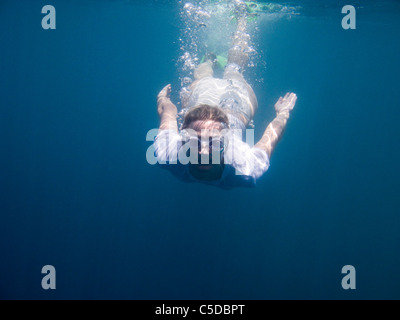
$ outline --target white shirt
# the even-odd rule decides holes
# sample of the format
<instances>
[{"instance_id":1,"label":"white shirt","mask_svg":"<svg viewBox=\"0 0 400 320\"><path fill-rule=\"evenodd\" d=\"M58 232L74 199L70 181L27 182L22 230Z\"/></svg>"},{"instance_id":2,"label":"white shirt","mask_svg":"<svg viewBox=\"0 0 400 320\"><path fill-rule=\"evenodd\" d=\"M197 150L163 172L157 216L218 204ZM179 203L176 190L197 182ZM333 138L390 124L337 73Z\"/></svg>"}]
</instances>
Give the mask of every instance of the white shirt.
<instances>
[{"instance_id":1,"label":"white shirt","mask_svg":"<svg viewBox=\"0 0 400 320\"><path fill-rule=\"evenodd\" d=\"M250 147L247 143L243 142L240 136L236 134L233 130L224 135L225 146L224 153L224 172L219 180L211 181L204 181L196 179L189 173L188 165L182 165L179 160L179 151L182 146L182 136L174 130L160 130L154 142L155 154L159 163L169 170L177 177L187 182L201 182L216 185L228 189L239 186L244 186L249 187L254 186L256 182L269 168L269 159L267 154L264 150L254 147Z\"/></svg>"}]
</instances>

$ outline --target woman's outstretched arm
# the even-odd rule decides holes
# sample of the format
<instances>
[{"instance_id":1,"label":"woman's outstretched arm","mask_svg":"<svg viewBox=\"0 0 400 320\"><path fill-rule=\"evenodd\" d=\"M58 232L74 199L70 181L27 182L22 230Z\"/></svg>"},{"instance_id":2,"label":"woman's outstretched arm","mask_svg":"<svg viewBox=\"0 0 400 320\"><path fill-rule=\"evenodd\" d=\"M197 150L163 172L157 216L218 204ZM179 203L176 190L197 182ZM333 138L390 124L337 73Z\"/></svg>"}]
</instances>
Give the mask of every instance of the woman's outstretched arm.
<instances>
[{"instance_id":1,"label":"woman's outstretched arm","mask_svg":"<svg viewBox=\"0 0 400 320\"><path fill-rule=\"evenodd\" d=\"M158 95L157 100L157 108L158 114L160 118L160 125L159 130L173 130L178 132L177 117L177 108L170 99L171 85L169 84L163 88Z\"/></svg>"},{"instance_id":2,"label":"woman's outstretched arm","mask_svg":"<svg viewBox=\"0 0 400 320\"><path fill-rule=\"evenodd\" d=\"M281 97L275 105L275 109L277 114L276 118L269 124L259 142L254 146L263 150L267 152L269 159L277 143L280 139L286 126L290 111L294 108L297 98L296 94L292 93L286 93L285 97Z\"/></svg>"}]
</instances>

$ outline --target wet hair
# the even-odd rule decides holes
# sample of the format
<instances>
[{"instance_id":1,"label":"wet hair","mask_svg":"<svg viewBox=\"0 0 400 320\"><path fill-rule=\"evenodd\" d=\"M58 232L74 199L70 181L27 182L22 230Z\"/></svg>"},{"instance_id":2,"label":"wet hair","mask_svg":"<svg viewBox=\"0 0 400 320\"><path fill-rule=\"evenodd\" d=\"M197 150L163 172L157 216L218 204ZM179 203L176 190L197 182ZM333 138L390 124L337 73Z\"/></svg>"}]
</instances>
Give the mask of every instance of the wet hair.
<instances>
[{"instance_id":1,"label":"wet hair","mask_svg":"<svg viewBox=\"0 0 400 320\"><path fill-rule=\"evenodd\" d=\"M190 124L196 121L207 121L211 120L217 122L223 123L224 125L228 126L229 122L227 115L219 108L203 104L194 108L187 113L184 118L182 129L189 128Z\"/></svg>"}]
</instances>

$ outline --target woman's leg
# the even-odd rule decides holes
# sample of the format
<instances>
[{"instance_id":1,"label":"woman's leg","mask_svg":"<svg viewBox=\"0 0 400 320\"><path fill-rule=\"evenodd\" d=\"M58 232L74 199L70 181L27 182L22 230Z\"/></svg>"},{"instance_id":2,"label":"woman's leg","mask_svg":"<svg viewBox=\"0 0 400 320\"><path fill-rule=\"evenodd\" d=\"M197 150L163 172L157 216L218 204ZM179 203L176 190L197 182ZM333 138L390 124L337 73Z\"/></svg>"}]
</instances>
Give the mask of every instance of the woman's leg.
<instances>
[{"instance_id":1,"label":"woman's leg","mask_svg":"<svg viewBox=\"0 0 400 320\"><path fill-rule=\"evenodd\" d=\"M231 48L228 54L228 62L224 72L224 79L231 80L236 80L242 82L246 88L248 93L248 97L251 103L249 107L252 109L245 113L252 119L258 106L256 95L250 85L246 81L243 76L243 72L248 62L249 58L248 54L249 48L248 44L250 36L247 34L246 29L247 25L246 6L241 0L235 0L235 4L238 15L237 29L234 35Z\"/></svg>"},{"instance_id":2,"label":"woman's leg","mask_svg":"<svg viewBox=\"0 0 400 320\"><path fill-rule=\"evenodd\" d=\"M238 21L236 31L233 38L232 46L228 53L228 59L227 68L225 68L224 77L226 79L236 79L245 81L241 73L242 73L249 60L248 53L248 46L249 36L246 32L247 22L247 7L243 0L233 0L234 3ZM205 77L213 77L213 66L214 62L209 59L197 67L194 72L194 76L195 80L199 80Z\"/></svg>"},{"instance_id":3,"label":"woman's leg","mask_svg":"<svg viewBox=\"0 0 400 320\"><path fill-rule=\"evenodd\" d=\"M233 64L237 68L229 68L225 71L231 72L235 69L241 74L248 62L249 58L248 56L249 46L248 42L250 37L246 31L247 27L247 7L243 0L234 0L234 2L237 18L237 25L235 33L233 37L232 45L228 53L228 66Z\"/></svg>"},{"instance_id":4,"label":"woman's leg","mask_svg":"<svg viewBox=\"0 0 400 320\"><path fill-rule=\"evenodd\" d=\"M246 33L247 19L246 15L242 15L238 18L237 29L233 37L232 46L228 53L228 64L234 64L238 67L238 71L243 72L245 67L247 64L249 59L248 54L249 48L248 43L250 36Z\"/></svg>"},{"instance_id":5,"label":"woman's leg","mask_svg":"<svg viewBox=\"0 0 400 320\"><path fill-rule=\"evenodd\" d=\"M195 80L199 80L206 77L213 77L213 63L209 60L207 60L196 68L194 72L194 78Z\"/></svg>"}]
</instances>

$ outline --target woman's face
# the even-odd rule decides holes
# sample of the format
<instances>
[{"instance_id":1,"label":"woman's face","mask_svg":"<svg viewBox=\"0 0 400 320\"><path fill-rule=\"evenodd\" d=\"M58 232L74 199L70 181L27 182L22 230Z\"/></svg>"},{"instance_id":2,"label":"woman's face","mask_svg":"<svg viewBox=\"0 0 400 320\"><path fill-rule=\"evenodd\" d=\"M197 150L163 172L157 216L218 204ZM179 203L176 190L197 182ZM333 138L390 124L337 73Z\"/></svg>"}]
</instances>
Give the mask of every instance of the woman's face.
<instances>
[{"instance_id":1,"label":"woman's face","mask_svg":"<svg viewBox=\"0 0 400 320\"><path fill-rule=\"evenodd\" d=\"M222 174L223 168L223 162L221 158L218 164L213 164L212 161L208 161L206 164L202 164L201 158L206 158L210 159L212 155L210 154L212 151L210 147L210 137L218 137L222 128L221 123L210 120L206 121L196 121L187 127L195 131L197 135L201 142L198 152L199 154L199 164L190 164L190 171L192 175L196 178L200 180L216 180L220 179Z\"/></svg>"}]
</instances>

